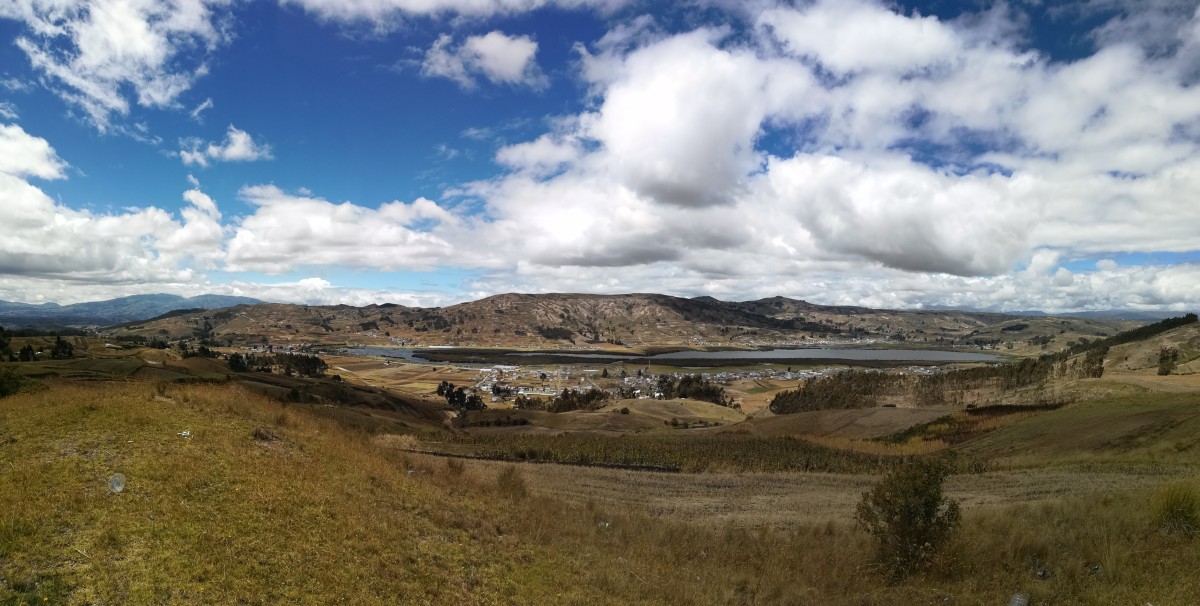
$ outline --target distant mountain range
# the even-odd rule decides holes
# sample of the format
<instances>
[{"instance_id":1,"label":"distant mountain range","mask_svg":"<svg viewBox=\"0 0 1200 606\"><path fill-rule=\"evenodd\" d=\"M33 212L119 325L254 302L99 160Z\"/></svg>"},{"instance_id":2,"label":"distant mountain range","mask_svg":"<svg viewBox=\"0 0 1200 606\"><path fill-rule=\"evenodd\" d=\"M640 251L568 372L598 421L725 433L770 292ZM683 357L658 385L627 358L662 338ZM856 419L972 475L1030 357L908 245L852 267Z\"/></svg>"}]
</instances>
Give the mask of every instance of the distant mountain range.
<instances>
[{"instance_id":1,"label":"distant mountain range","mask_svg":"<svg viewBox=\"0 0 1200 606\"><path fill-rule=\"evenodd\" d=\"M34 304L0 301L0 325L9 328L56 326L106 326L136 320L152 318L169 312L184 309L214 309L246 304L258 304L262 301L247 297L216 295L202 295L188 298L167 294L151 294L129 296L110 300L64 305L54 303Z\"/></svg>"},{"instance_id":2,"label":"distant mountain range","mask_svg":"<svg viewBox=\"0 0 1200 606\"><path fill-rule=\"evenodd\" d=\"M505 294L442 308L417 308L388 304L360 307L273 304L246 297L203 295L189 298L165 294L140 295L70 305L0 302L0 325L8 329L95 326L115 328L119 333L185 338L202 331L221 342L250 344L281 341L334 344L338 343L556 347L565 345L750 347L776 343L861 340L949 346L992 347L1028 353L1057 348L1079 338L1093 339L1170 315L1123 311L1046 314L1038 311L1007 313L949 310L883 310L846 306L824 306L782 297L738 302L721 301L710 297L683 298L657 294L598 295L594 294Z\"/></svg>"},{"instance_id":3,"label":"distant mountain range","mask_svg":"<svg viewBox=\"0 0 1200 606\"><path fill-rule=\"evenodd\" d=\"M1168 318L1180 316L1187 312L1142 311L1138 310L1125 310L1116 309L1112 310L1085 311L1079 312L1067 312L1052 314L1040 311L1024 311L1010 312L1011 315L1022 316L1031 316L1035 317L1052 315L1057 317L1074 318L1107 319L1112 319L1154 322Z\"/></svg>"},{"instance_id":4,"label":"distant mountain range","mask_svg":"<svg viewBox=\"0 0 1200 606\"><path fill-rule=\"evenodd\" d=\"M825 306L782 297L736 302L721 301L710 297L684 298L658 294L595 295L562 293L558 294L504 294L441 308L419 308L388 304L361 307L276 304L243 305L200 313L177 313L113 327L114 336L178 339L198 337L230 345L292 344L493 347L579 347L651 349L658 347L755 347L839 343L903 344L919 347L966 347L1000 349L1016 354L1035 353L1063 347L1076 340L1101 338L1143 323L1113 318L1068 318L1060 316L1022 316L986 312L881 310L849 306Z\"/></svg>"}]
</instances>

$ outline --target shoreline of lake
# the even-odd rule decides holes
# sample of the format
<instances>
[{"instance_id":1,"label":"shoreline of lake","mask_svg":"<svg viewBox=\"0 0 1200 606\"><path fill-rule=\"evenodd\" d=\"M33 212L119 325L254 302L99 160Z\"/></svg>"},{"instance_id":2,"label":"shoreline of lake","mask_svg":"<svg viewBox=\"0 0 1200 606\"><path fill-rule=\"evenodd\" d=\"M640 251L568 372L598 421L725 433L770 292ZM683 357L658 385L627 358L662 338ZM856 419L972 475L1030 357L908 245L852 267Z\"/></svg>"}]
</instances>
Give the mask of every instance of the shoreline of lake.
<instances>
[{"instance_id":1,"label":"shoreline of lake","mask_svg":"<svg viewBox=\"0 0 1200 606\"><path fill-rule=\"evenodd\" d=\"M379 356L402 359L414 363L524 364L528 365L597 363L604 364L623 362L670 365L724 365L740 363L767 364L784 364L800 362L814 364L844 364L874 366L963 363L992 363L1004 361L1002 357L985 353L936 350L854 348L781 348L766 350L731 350L711 351L691 350L675 351L646 355L596 351L562 350L521 351L505 349L453 348L408 348L364 347L347 349L351 355Z\"/></svg>"}]
</instances>

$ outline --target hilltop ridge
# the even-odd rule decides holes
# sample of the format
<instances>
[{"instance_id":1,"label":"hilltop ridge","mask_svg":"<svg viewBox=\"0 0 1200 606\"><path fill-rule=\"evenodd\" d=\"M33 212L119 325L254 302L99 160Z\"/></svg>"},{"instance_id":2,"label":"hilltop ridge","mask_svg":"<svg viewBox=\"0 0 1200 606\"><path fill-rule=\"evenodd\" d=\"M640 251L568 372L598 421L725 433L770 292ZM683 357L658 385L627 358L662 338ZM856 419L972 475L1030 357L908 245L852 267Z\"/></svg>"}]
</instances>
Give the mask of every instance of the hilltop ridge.
<instances>
[{"instance_id":1,"label":"hilltop ridge","mask_svg":"<svg viewBox=\"0 0 1200 606\"><path fill-rule=\"evenodd\" d=\"M181 309L213 309L245 304L256 304L262 301L248 297L220 295L204 295L185 297L169 294L131 295L108 300L62 305L53 302L34 304L0 301L0 323L9 327L34 326L75 326L84 325L101 326L148 318Z\"/></svg>"},{"instance_id":2,"label":"hilltop ridge","mask_svg":"<svg viewBox=\"0 0 1200 606\"><path fill-rule=\"evenodd\" d=\"M572 293L538 294L507 293L445 307L421 308L392 304L315 306L272 303L245 305L127 324L114 330L118 334L176 339L196 336L234 345L280 342L337 345L353 344L407 346L442 345L473 347L583 347L642 350L663 347L758 347L775 345L798 346L835 343L900 344L921 347L1007 348L1018 354L1061 348L1081 338L1096 339L1140 324L1116 319L1041 317L1020 317L991 312L882 310L851 306L825 306L780 296L736 303L707 297L686 298L650 293L599 295Z\"/></svg>"}]
</instances>

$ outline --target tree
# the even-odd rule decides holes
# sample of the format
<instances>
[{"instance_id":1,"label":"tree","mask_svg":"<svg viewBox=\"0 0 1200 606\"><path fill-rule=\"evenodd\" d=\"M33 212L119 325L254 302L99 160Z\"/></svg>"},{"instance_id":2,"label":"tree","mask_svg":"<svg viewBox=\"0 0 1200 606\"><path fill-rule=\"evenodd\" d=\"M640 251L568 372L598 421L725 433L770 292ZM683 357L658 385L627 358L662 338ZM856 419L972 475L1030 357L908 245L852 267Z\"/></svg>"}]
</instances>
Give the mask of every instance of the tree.
<instances>
[{"instance_id":1,"label":"tree","mask_svg":"<svg viewBox=\"0 0 1200 606\"><path fill-rule=\"evenodd\" d=\"M215 345L216 343L212 341L213 333L213 326L208 317L205 317L202 327L193 329L193 334L198 338L200 345Z\"/></svg>"},{"instance_id":2,"label":"tree","mask_svg":"<svg viewBox=\"0 0 1200 606\"><path fill-rule=\"evenodd\" d=\"M1088 350L1084 357L1082 374L1086 378L1102 378L1104 371L1104 361L1109 349L1107 346L1093 348Z\"/></svg>"},{"instance_id":3,"label":"tree","mask_svg":"<svg viewBox=\"0 0 1200 606\"><path fill-rule=\"evenodd\" d=\"M486 407L481 397L477 394L471 394L466 399L462 407L465 410L484 410Z\"/></svg>"},{"instance_id":4,"label":"tree","mask_svg":"<svg viewBox=\"0 0 1200 606\"><path fill-rule=\"evenodd\" d=\"M1179 356L1178 350L1174 348L1161 348L1159 358L1158 375L1169 375L1175 370Z\"/></svg>"},{"instance_id":5,"label":"tree","mask_svg":"<svg viewBox=\"0 0 1200 606\"><path fill-rule=\"evenodd\" d=\"M657 383L657 391L662 399L673 399L675 396L675 389L676 380L670 375L664 374L658 376Z\"/></svg>"},{"instance_id":6,"label":"tree","mask_svg":"<svg viewBox=\"0 0 1200 606\"><path fill-rule=\"evenodd\" d=\"M576 410L595 410L603 406L604 401L609 398L609 393L595 388L591 388L585 392L580 392L573 389L565 389L555 399L551 401L547 408L551 412L566 412Z\"/></svg>"},{"instance_id":7,"label":"tree","mask_svg":"<svg viewBox=\"0 0 1200 606\"><path fill-rule=\"evenodd\" d=\"M73 357L73 347L70 342L63 340L60 336L56 336L56 340L51 351L51 357L54 359L67 359Z\"/></svg>"},{"instance_id":8,"label":"tree","mask_svg":"<svg viewBox=\"0 0 1200 606\"><path fill-rule=\"evenodd\" d=\"M10 336L1 325L0 327L0 355L7 355L10 351L9 347L11 341Z\"/></svg>"},{"instance_id":9,"label":"tree","mask_svg":"<svg viewBox=\"0 0 1200 606\"><path fill-rule=\"evenodd\" d=\"M855 520L877 540L877 556L879 562L893 579L903 578L927 567L960 521L960 509L958 503L943 496L942 487L948 468L943 462L917 460L907 463L891 471L872 489L864 493L856 511Z\"/></svg>"},{"instance_id":10,"label":"tree","mask_svg":"<svg viewBox=\"0 0 1200 606\"><path fill-rule=\"evenodd\" d=\"M541 410L545 408L541 401L528 397L523 394L519 394L514 400L514 406L518 409L526 410L529 409L534 409Z\"/></svg>"},{"instance_id":11,"label":"tree","mask_svg":"<svg viewBox=\"0 0 1200 606\"><path fill-rule=\"evenodd\" d=\"M285 375L288 368L303 376L310 377L316 377L323 376L325 372L328 368L328 364L318 356L314 355L298 354L288 354L284 357Z\"/></svg>"},{"instance_id":12,"label":"tree","mask_svg":"<svg viewBox=\"0 0 1200 606\"><path fill-rule=\"evenodd\" d=\"M701 375L686 375L676 379L673 375L659 375L657 388L664 399L683 398L705 401L724 406L733 406L733 399L727 395L723 387L706 379Z\"/></svg>"},{"instance_id":13,"label":"tree","mask_svg":"<svg viewBox=\"0 0 1200 606\"><path fill-rule=\"evenodd\" d=\"M19 360L23 362L27 362L34 361L36 357L36 354L32 346L27 344L19 350Z\"/></svg>"},{"instance_id":14,"label":"tree","mask_svg":"<svg viewBox=\"0 0 1200 606\"><path fill-rule=\"evenodd\" d=\"M227 356L227 359L231 370L235 372L247 372L251 369L248 360L241 353L234 353Z\"/></svg>"}]
</instances>

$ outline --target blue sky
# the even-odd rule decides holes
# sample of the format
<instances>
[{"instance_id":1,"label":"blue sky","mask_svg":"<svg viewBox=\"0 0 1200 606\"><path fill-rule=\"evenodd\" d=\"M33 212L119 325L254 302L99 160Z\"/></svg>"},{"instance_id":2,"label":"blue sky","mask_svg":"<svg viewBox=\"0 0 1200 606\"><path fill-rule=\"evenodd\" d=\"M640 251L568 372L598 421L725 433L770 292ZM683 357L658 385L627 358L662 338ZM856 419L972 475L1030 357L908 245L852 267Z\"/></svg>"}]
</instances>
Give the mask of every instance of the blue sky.
<instances>
[{"instance_id":1,"label":"blue sky","mask_svg":"<svg viewBox=\"0 0 1200 606\"><path fill-rule=\"evenodd\" d=\"M1002 310L1193 309L1200 292L1200 25L1199 0L998 2L522 0L173 0L15 0L0 7L0 272L0 300L70 302L149 292L241 294L286 302L441 305L504 292L656 292L737 300L782 295L823 303L905 308L952 306Z\"/></svg>"}]
</instances>

